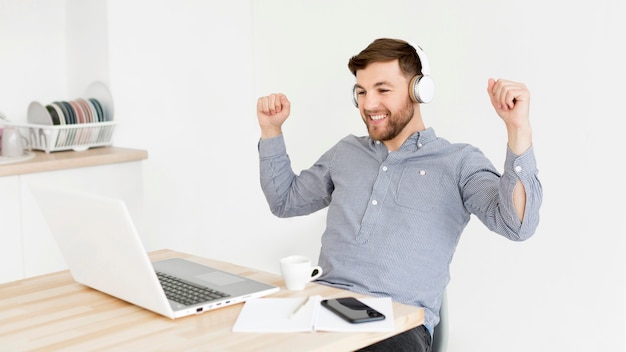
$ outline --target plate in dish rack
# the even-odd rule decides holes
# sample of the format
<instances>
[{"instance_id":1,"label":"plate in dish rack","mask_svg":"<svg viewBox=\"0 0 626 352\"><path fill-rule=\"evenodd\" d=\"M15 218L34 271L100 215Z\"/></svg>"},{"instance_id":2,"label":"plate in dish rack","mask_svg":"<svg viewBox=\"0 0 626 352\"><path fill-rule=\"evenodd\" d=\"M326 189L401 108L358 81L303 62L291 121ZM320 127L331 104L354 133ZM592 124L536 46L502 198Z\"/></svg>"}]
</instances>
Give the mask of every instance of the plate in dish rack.
<instances>
[{"instance_id":1,"label":"plate in dish rack","mask_svg":"<svg viewBox=\"0 0 626 352\"><path fill-rule=\"evenodd\" d=\"M97 99L97 103L93 103L95 104L99 103L103 111L104 121L114 121L114 112L113 99L112 95L107 87L104 83L100 82L94 82L88 87L83 95L84 98L88 100L91 98Z\"/></svg>"},{"instance_id":2,"label":"plate in dish rack","mask_svg":"<svg viewBox=\"0 0 626 352\"><path fill-rule=\"evenodd\" d=\"M32 124L45 125L53 125L53 120L50 114L44 105L38 102L34 101L28 106L27 118L28 122Z\"/></svg>"}]
</instances>

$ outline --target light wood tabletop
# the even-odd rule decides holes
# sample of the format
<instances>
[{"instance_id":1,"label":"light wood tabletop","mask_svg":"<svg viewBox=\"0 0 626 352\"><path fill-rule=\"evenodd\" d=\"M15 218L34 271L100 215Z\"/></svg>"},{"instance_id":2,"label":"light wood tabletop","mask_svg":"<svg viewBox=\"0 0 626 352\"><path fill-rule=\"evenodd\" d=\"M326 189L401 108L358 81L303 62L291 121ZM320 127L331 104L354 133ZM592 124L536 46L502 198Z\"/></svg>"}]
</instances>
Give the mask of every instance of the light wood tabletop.
<instances>
[{"instance_id":1,"label":"light wood tabletop","mask_svg":"<svg viewBox=\"0 0 626 352\"><path fill-rule=\"evenodd\" d=\"M155 350L170 351L351 351L368 345L422 324L423 320L423 309L393 302L395 331L372 333L315 332L293 333L234 333L232 328L243 305L238 304L175 320L169 319L84 286L75 282L68 271L63 271L0 285L0 349L4 351L17 351L40 350L48 351L71 350L81 351L94 350L145 351ZM149 253L152 261L179 257L188 259L279 286L282 290L267 297L305 297L311 295L320 295L324 297L365 296L310 282L303 291L287 291L279 275L169 250L161 250Z\"/></svg>"}]
</instances>

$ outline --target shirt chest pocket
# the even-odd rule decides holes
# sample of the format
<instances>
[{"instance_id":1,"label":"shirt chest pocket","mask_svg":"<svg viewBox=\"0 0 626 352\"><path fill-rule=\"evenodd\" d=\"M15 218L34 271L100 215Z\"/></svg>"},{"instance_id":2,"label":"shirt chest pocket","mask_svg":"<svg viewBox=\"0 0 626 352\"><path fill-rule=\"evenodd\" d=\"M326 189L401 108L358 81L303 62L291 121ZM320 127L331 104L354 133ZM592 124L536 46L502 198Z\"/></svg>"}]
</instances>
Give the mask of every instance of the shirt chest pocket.
<instances>
[{"instance_id":1,"label":"shirt chest pocket","mask_svg":"<svg viewBox=\"0 0 626 352\"><path fill-rule=\"evenodd\" d=\"M435 208L442 206L445 195L445 191L443 185L443 174L435 170L422 169L417 167L408 167L403 170L399 181L395 198L397 204L406 207L422 211L429 211Z\"/></svg>"}]
</instances>

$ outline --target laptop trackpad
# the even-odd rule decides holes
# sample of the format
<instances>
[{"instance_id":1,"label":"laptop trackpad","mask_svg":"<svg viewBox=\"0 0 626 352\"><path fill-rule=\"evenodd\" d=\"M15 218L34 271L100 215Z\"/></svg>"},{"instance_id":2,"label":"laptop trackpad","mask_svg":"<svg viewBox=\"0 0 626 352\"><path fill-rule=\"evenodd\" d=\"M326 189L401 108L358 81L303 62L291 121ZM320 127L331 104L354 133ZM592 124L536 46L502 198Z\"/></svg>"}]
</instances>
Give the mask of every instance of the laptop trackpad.
<instances>
[{"instance_id":1,"label":"laptop trackpad","mask_svg":"<svg viewBox=\"0 0 626 352\"><path fill-rule=\"evenodd\" d=\"M244 281L243 279L226 273L216 271L214 272L203 274L194 277L198 279L210 283L214 285L222 286L229 285Z\"/></svg>"}]
</instances>

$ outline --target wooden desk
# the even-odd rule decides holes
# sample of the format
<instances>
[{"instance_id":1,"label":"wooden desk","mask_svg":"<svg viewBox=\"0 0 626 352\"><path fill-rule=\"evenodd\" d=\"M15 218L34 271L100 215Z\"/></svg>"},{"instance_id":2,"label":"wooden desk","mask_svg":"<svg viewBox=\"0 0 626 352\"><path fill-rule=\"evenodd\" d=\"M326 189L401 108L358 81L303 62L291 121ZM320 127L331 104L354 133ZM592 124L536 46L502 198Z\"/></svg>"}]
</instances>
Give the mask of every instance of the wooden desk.
<instances>
[{"instance_id":1,"label":"wooden desk","mask_svg":"<svg viewBox=\"0 0 626 352\"><path fill-rule=\"evenodd\" d=\"M68 270L0 285L0 346L3 351L47 350L102 350L145 351L149 350L180 351L336 351L357 349L422 324L423 320L423 309L394 302L395 332L377 333L349 333L327 332L264 334L258 333L232 333L232 327L240 312L242 304L225 307L198 315L172 320L73 282ZM316 294L325 297L339 297L347 295L363 296L310 282L305 290L296 292L285 290L280 276L235 265L167 250L162 250L150 253L152 261L176 257L181 257L212 265L219 268L280 286L281 290L271 297L302 297Z\"/></svg>"}]
</instances>

